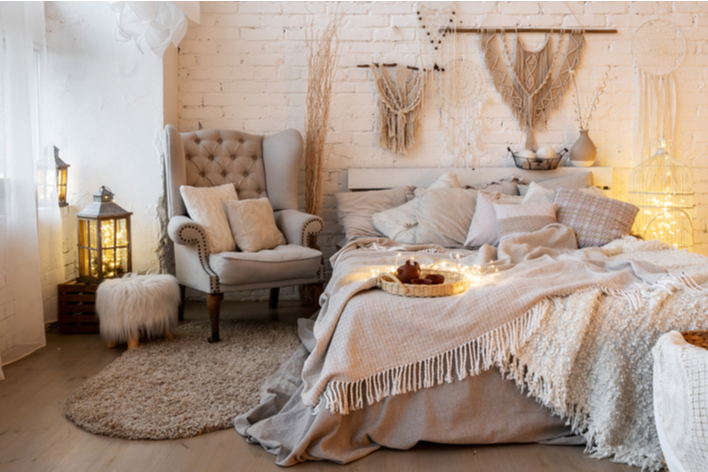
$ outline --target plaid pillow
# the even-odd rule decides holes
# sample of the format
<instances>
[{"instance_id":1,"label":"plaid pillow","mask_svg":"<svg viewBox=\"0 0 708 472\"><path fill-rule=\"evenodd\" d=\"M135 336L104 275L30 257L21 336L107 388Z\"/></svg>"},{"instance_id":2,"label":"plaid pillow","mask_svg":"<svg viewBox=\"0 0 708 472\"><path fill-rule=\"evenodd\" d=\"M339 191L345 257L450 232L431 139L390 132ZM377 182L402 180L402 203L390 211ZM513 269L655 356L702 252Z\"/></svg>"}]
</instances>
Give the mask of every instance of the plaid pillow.
<instances>
[{"instance_id":1,"label":"plaid pillow","mask_svg":"<svg viewBox=\"0 0 708 472\"><path fill-rule=\"evenodd\" d=\"M579 247L598 247L629 234L639 209L634 205L616 200L597 196L564 187L560 187L557 191L555 201L558 205L557 216L558 222L572 228L576 234Z\"/></svg>"}]
</instances>

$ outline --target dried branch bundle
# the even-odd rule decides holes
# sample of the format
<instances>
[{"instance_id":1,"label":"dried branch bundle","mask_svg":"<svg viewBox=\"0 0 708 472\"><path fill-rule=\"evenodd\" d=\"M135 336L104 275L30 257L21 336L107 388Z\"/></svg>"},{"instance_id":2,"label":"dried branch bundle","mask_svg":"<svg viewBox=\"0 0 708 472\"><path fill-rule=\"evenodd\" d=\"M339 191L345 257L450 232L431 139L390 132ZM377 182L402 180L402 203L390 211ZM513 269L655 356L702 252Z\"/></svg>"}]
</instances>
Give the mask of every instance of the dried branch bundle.
<instances>
[{"instance_id":1,"label":"dried branch bundle","mask_svg":"<svg viewBox=\"0 0 708 472\"><path fill-rule=\"evenodd\" d=\"M323 30L315 31L314 25L311 25L307 34L308 62L308 84L306 100L305 137L305 209L307 213L319 215L321 209L322 191L322 172L325 159L325 142L327 137L333 85L337 61L339 56L339 42L338 33L342 18L338 13Z\"/></svg>"},{"instance_id":2,"label":"dried branch bundle","mask_svg":"<svg viewBox=\"0 0 708 472\"><path fill-rule=\"evenodd\" d=\"M594 94L587 97L587 116L584 118L582 113L580 96L576 80L575 71L571 70L570 72L575 90L574 99L576 118L581 130L587 130L592 119L593 112L595 111L599 103L600 97L604 92L610 71L610 66L608 66L604 75L599 85Z\"/></svg>"}]
</instances>

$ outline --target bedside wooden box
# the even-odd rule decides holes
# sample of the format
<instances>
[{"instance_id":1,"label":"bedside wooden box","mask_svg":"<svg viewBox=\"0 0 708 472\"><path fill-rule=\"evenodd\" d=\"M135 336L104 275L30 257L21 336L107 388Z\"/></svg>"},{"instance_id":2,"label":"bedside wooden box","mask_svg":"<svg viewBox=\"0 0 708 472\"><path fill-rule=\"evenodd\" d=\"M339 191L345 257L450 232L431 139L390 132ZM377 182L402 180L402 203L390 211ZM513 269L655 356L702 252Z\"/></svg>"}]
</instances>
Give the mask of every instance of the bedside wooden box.
<instances>
[{"instance_id":1,"label":"bedside wooden box","mask_svg":"<svg viewBox=\"0 0 708 472\"><path fill-rule=\"evenodd\" d=\"M60 334L89 333L99 333L99 321L95 310L96 292L99 284L78 282L79 281L75 280L58 285L58 328Z\"/></svg>"}]
</instances>

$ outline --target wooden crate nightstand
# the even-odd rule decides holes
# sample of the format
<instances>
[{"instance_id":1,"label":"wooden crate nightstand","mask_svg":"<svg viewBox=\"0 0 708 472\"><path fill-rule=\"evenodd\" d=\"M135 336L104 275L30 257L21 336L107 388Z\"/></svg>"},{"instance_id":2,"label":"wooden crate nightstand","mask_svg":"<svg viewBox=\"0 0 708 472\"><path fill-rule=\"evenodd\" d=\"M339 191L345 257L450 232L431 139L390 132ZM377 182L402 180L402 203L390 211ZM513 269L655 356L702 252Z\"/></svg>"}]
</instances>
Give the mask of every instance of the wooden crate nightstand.
<instances>
[{"instance_id":1,"label":"wooden crate nightstand","mask_svg":"<svg viewBox=\"0 0 708 472\"><path fill-rule=\"evenodd\" d=\"M95 307L96 295L98 284L78 282L79 281L75 280L58 285L58 326L60 334L87 333L99 333L99 322Z\"/></svg>"}]
</instances>

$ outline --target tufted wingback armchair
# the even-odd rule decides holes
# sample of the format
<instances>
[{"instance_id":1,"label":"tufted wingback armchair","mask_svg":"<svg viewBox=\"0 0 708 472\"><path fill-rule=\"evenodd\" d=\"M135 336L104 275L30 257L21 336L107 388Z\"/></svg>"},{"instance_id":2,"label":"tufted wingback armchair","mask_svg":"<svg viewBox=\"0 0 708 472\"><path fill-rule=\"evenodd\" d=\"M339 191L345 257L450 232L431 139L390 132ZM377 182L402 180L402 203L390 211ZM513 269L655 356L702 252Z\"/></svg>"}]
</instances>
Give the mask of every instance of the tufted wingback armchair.
<instances>
[{"instance_id":1,"label":"tufted wingback armchair","mask_svg":"<svg viewBox=\"0 0 708 472\"><path fill-rule=\"evenodd\" d=\"M206 292L212 335L209 342L219 342L219 307L225 292L271 288L270 307L277 308L278 288L285 286L312 284L321 284L323 280L322 253L318 250L308 247L310 237L321 233L325 227L321 217L298 212L297 183L302 153L302 137L297 130L286 130L271 136L258 136L231 130L206 129L182 134L173 126L167 125L164 131L166 155L167 196L170 219L168 229L169 236L175 243L176 276L180 283L183 296L185 286ZM205 230L188 216L180 192L180 186L184 185L200 187L221 185L233 182L240 199L268 198L273 208L277 226L286 238L287 244L273 249L250 253L240 251L209 254Z\"/></svg>"}]
</instances>

